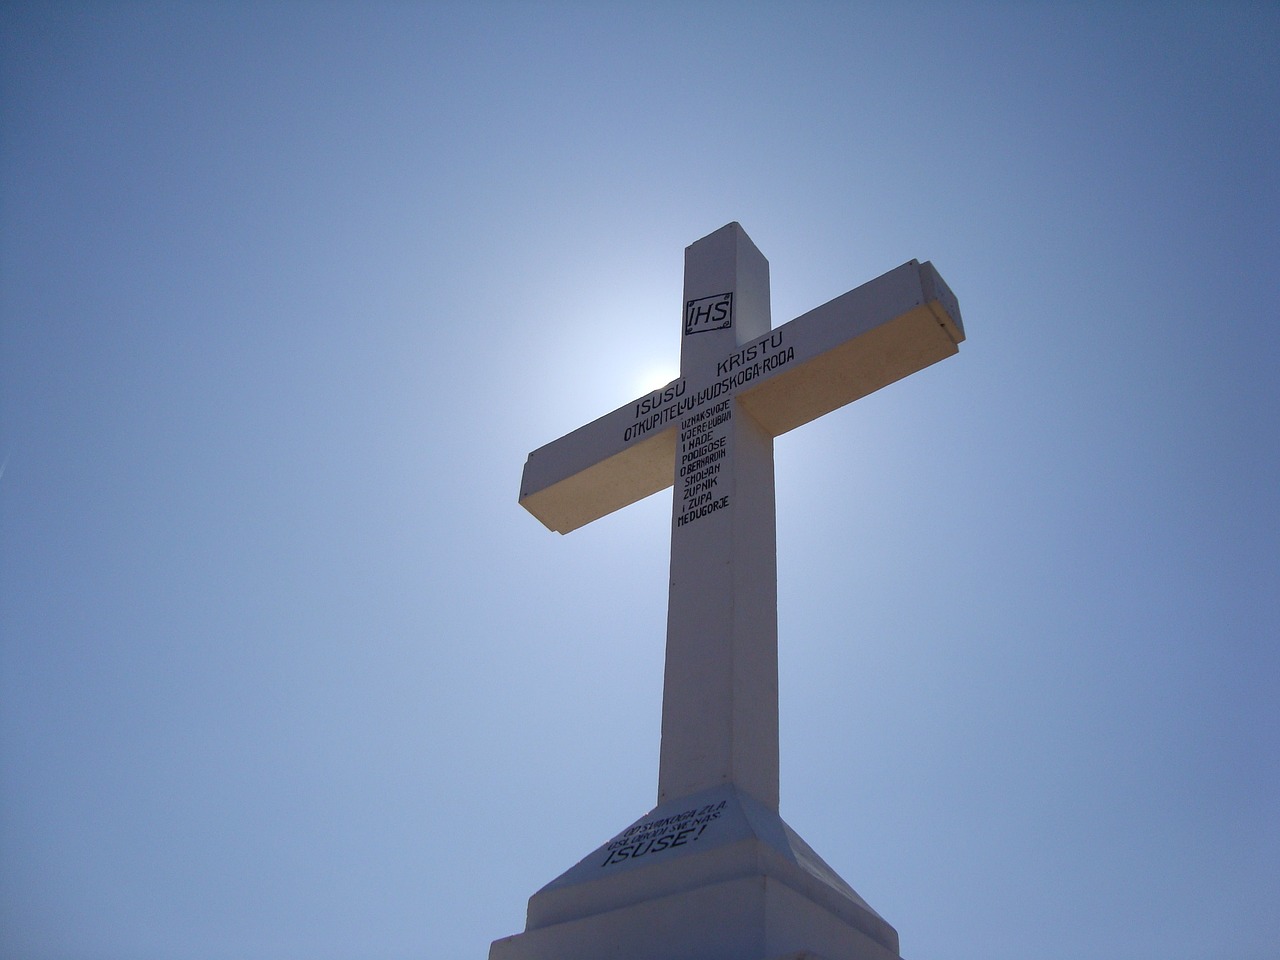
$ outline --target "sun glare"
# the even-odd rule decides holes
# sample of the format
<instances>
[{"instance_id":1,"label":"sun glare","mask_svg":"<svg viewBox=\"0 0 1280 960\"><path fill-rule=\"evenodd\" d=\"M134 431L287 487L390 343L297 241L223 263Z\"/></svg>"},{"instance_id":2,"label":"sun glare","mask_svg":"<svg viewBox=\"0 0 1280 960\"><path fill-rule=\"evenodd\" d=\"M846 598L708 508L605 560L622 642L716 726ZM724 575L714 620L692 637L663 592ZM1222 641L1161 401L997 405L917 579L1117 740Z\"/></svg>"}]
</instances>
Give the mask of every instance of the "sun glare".
<instances>
[{"instance_id":1,"label":"sun glare","mask_svg":"<svg viewBox=\"0 0 1280 960\"><path fill-rule=\"evenodd\" d=\"M638 398L660 389L670 383L679 376L678 369L673 365L665 365L657 363L651 363L637 369L632 381L633 392Z\"/></svg>"}]
</instances>

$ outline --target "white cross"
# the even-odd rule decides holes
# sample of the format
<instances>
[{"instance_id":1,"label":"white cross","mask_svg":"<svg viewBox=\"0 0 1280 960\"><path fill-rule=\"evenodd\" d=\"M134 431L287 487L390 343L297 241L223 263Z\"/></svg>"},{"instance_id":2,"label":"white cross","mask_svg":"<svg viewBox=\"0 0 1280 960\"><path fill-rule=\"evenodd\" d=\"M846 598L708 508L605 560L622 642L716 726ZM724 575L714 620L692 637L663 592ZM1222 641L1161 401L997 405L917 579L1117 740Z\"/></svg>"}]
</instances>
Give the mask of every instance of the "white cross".
<instances>
[{"instance_id":1,"label":"white cross","mask_svg":"<svg viewBox=\"0 0 1280 960\"><path fill-rule=\"evenodd\" d=\"M686 248L680 378L661 388L533 452L525 465L519 502L548 527L563 534L673 484L670 581L658 804L730 782L777 811L779 791L775 501L772 441L775 437L957 352L964 335L956 299L931 264L913 260L779 327L771 330L768 262L737 223L731 223Z\"/></svg>"}]
</instances>

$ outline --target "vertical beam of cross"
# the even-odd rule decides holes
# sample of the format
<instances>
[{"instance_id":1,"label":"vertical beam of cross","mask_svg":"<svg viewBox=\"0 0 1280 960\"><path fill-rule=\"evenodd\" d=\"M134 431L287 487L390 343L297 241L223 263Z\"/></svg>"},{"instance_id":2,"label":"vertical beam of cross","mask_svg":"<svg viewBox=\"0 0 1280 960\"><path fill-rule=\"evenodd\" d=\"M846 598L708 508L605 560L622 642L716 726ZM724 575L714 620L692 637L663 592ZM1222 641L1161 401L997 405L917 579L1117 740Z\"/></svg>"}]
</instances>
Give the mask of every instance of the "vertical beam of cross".
<instances>
[{"instance_id":1,"label":"vertical beam of cross","mask_svg":"<svg viewBox=\"0 0 1280 960\"><path fill-rule=\"evenodd\" d=\"M759 426L732 395L685 416L678 424L671 534L670 583L658 803L730 781L775 809L779 791L775 504L772 436ZM771 330L768 262L737 223L732 223L686 248L681 375L693 383L713 381L719 365L739 348Z\"/></svg>"}]
</instances>

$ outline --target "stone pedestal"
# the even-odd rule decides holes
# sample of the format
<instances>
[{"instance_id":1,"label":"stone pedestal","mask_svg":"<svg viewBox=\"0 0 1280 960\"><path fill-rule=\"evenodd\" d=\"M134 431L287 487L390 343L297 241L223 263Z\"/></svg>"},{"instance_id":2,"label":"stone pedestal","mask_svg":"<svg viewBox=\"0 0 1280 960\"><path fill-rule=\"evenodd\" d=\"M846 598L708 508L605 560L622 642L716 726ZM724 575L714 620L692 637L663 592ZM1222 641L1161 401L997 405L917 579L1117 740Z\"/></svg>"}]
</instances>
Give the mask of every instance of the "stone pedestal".
<instances>
[{"instance_id":1,"label":"stone pedestal","mask_svg":"<svg viewBox=\"0 0 1280 960\"><path fill-rule=\"evenodd\" d=\"M530 898L526 932L493 942L488 960L898 960L898 934L771 809L729 784L663 803Z\"/></svg>"}]
</instances>

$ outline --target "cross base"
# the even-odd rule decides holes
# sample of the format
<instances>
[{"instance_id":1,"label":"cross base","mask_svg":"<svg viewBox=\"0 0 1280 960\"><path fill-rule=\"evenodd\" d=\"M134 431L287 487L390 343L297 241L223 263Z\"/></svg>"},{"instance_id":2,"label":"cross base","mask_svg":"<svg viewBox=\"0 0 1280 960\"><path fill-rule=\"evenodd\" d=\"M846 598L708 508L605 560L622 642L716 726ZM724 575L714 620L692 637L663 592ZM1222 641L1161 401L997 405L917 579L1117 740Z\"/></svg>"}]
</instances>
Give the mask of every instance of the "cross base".
<instances>
[{"instance_id":1,"label":"cross base","mask_svg":"<svg viewBox=\"0 0 1280 960\"><path fill-rule=\"evenodd\" d=\"M660 805L530 898L526 932L493 942L488 960L899 960L897 932L865 903L777 814L729 784Z\"/></svg>"}]
</instances>

